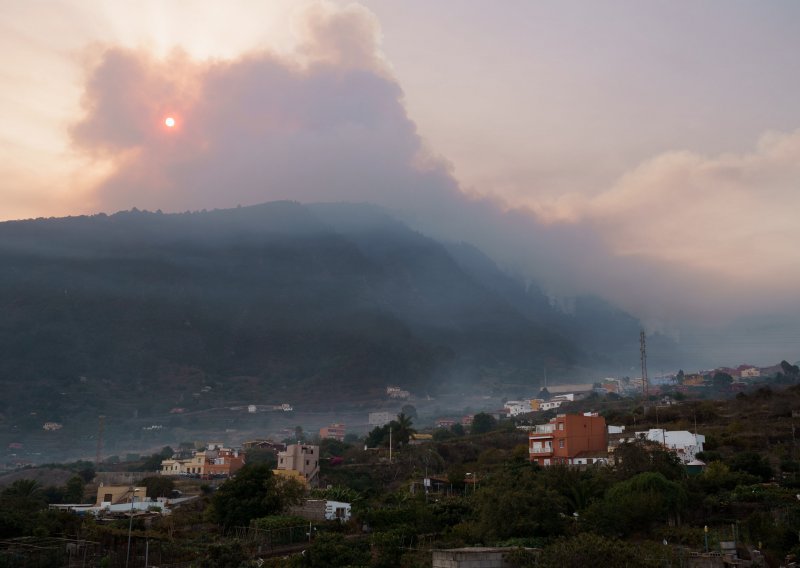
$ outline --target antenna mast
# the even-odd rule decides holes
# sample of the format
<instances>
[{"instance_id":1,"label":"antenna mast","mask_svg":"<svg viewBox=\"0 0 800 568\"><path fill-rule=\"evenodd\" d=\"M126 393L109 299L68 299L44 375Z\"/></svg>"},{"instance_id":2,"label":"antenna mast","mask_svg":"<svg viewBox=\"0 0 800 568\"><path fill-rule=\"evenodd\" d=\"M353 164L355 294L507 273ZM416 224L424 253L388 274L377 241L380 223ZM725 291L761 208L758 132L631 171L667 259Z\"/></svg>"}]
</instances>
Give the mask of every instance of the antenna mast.
<instances>
[{"instance_id":1,"label":"antenna mast","mask_svg":"<svg viewBox=\"0 0 800 568\"><path fill-rule=\"evenodd\" d=\"M642 387L643 395L646 399L649 395L649 390L647 374L646 355L646 339L644 329L640 333L640 352L641 356L642 376Z\"/></svg>"}]
</instances>

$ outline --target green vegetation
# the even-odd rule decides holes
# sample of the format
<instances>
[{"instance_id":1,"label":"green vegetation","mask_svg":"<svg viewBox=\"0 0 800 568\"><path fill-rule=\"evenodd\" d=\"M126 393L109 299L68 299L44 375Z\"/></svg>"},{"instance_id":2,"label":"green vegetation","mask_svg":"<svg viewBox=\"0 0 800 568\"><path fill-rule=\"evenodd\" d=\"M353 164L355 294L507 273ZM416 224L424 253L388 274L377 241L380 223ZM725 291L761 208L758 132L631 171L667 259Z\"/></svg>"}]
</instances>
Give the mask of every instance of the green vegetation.
<instances>
[{"instance_id":1,"label":"green vegetation","mask_svg":"<svg viewBox=\"0 0 800 568\"><path fill-rule=\"evenodd\" d=\"M618 446L615 465L578 468L559 466L542 468L528 462L526 434L501 421L486 433L456 434L424 445L398 444L389 463L388 448L364 451L362 443L324 442L322 456L337 456L337 461L322 459L322 488L307 492L298 484L275 476L268 465L254 462L207 494L192 486L199 498L169 516L134 525L134 547L148 541L160 553L163 564L196 561L203 566L243 568L262 558L265 566L332 566L413 567L430 565L430 549L472 546L504 546L506 562L518 567L576 567L596 564L599 557L609 566L683 566L691 552L719 551L721 541L735 541L739 555L748 560L762 553L765 566L779 566L787 555L800 553L797 532L800 521L799 479L800 453L792 434L792 409L800 406L800 385L780 391L761 390L726 401L691 401L659 411L659 425L677 429L698 422L698 429L707 435L706 469L691 475L673 454L653 442L637 441ZM18 480L0 492L0 537L47 538L55 536L93 539L111 556L126 546L127 520L105 524L44 508L51 496L75 496L84 480L76 474L61 489L49 491L28 480ZM286 511L304 497L350 502L353 516L349 522L307 520ZM646 411L631 400L594 401L616 424L636 421L636 429L655 427L655 411ZM142 480L152 494L165 493L169 487L157 477ZM407 415L396 420L412 430L413 426Z\"/></svg>"},{"instance_id":2,"label":"green vegetation","mask_svg":"<svg viewBox=\"0 0 800 568\"><path fill-rule=\"evenodd\" d=\"M223 484L214 494L208 514L217 523L225 528L249 526L251 521L258 518L281 513L289 506L300 502L304 491L302 486L296 480L277 478L270 468L262 464L247 465L239 471L235 478Z\"/></svg>"},{"instance_id":3,"label":"green vegetation","mask_svg":"<svg viewBox=\"0 0 800 568\"><path fill-rule=\"evenodd\" d=\"M497 422L495 418L488 414L484 413L478 413L473 417L473 421L469 431L474 434L485 434L495 428Z\"/></svg>"},{"instance_id":4,"label":"green vegetation","mask_svg":"<svg viewBox=\"0 0 800 568\"><path fill-rule=\"evenodd\" d=\"M368 447L388 447L391 440L395 447L408 444L410 437L417 431L412 428L412 421L410 417L401 412L396 418L389 423L383 426L377 427L370 432L366 439L366 443Z\"/></svg>"}]
</instances>

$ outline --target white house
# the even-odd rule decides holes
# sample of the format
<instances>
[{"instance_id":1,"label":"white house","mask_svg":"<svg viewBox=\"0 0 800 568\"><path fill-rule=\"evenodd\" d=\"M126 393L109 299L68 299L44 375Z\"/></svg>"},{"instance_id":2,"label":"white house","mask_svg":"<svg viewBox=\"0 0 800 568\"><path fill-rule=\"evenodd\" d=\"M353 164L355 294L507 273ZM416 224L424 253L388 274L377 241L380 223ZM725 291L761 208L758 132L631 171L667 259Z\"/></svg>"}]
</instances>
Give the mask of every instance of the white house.
<instances>
[{"instance_id":1,"label":"white house","mask_svg":"<svg viewBox=\"0 0 800 568\"><path fill-rule=\"evenodd\" d=\"M559 408L564 402L569 402L574 401L575 396L574 393L569 393L556 396L552 398L548 401L541 402L539 405L539 410L544 411L555 409Z\"/></svg>"},{"instance_id":2,"label":"white house","mask_svg":"<svg viewBox=\"0 0 800 568\"><path fill-rule=\"evenodd\" d=\"M310 521L337 520L343 523L349 521L351 516L351 503L320 499L306 499L302 504L293 506L289 508L290 514L296 515Z\"/></svg>"},{"instance_id":3,"label":"white house","mask_svg":"<svg viewBox=\"0 0 800 568\"><path fill-rule=\"evenodd\" d=\"M346 522L350 520L351 514L351 505L350 503L327 500L325 507L325 516L326 520L338 520L341 522Z\"/></svg>"},{"instance_id":4,"label":"white house","mask_svg":"<svg viewBox=\"0 0 800 568\"><path fill-rule=\"evenodd\" d=\"M507 401L504 405L504 409L507 410L510 416L517 416L521 414L527 413L532 411L532 409L530 401Z\"/></svg>"},{"instance_id":5,"label":"white house","mask_svg":"<svg viewBox=\"0 0 800 568\"><path fill-rule=\"evenodd\" d=\"M688 464L696 459L696 454L703 451L703 445L705 441L705 436L685 431L667 431L663 429L649 429L651 430L636 432L635 434L637 438L649 440L663 445L674 452L681 460L684 464Z\"/></svg>"},{"instance_id":6,"label":"white house","mask_svg":"<svg viewBox=\"0 0 800 568\"><path fill-rule=\"evenodd\" d=\"M400 387L394 386L388 386L386 389L386 393L390 398L397 399L408 399L410 396L410 392L406 390L401 389Z\"/></svg>"},{"instance_id":7,"label":"white house","mask_svg":"<svg viewBox=\"0 0 800 568\"><path fill-rule=\"evenodd\" d=\"M552 401L547 401L540 403L539 408L541 411L545 411L559 408L563 404L564 400L550 400Z\"/></svg>"}]
</instances>

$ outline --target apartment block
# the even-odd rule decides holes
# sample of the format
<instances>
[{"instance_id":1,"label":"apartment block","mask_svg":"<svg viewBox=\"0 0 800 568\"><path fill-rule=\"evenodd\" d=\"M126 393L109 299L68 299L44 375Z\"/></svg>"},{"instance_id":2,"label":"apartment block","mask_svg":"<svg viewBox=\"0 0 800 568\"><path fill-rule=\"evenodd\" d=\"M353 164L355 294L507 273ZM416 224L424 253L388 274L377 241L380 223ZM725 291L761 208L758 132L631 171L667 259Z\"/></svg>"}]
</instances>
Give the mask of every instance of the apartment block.
<instances>
[{"instance_id":1,"label":"apartment block","mask_svg":"<svg viewBox=\"0 0 800 568\"><path fill-rule=\"evenodd\" d=\"M595 413L585 413L583 414L560 414L547 424L537 425L535 430L529 433L529 460L544 466L559 464L572 465L581 465L605 462L607 458L608 436L605 419Z\"/></svg>"}]
</instances>

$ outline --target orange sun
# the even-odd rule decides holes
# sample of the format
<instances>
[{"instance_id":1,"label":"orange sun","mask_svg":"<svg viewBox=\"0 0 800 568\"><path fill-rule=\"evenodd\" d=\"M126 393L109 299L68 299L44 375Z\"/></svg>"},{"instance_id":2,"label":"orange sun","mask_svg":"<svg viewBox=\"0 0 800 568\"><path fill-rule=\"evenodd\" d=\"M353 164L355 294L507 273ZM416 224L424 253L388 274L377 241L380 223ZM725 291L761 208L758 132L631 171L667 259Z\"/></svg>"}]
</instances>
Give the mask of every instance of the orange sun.
<instances>
[{"instance_id":1,"label":"orange sun","mask_svg":"<svg viewBox=\"0 0 800 568\"><path fill-rule=\"evenodd\" d=\"M176 122L174 118L170 116L164 120L164 124L169 128L173 128L176 124Z\"/></svg>"}]
</instances>

